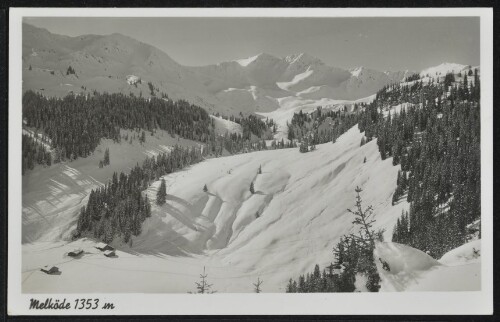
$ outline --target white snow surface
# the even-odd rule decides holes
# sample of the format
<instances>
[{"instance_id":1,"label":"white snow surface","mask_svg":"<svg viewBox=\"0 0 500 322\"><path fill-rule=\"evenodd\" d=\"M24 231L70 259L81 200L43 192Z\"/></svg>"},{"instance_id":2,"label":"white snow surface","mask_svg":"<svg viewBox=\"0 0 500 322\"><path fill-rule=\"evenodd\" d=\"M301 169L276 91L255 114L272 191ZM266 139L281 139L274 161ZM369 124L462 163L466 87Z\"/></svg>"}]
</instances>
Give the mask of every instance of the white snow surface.
<instances>
[{"instance_id":1,"label":"white snow surface","mask_svg":"<svg viewBox=\"0 0 500 322\"><path fill-rule=\"evenodd\" d=\"M433 77L437 75L442 76L446 75L446 74L451 72L453 73L457 73L467 68L469 66L455 63L451 63L445 62L445 63L425 69L420 72L420 75L423 76L430 75L428 76Z\"/></svg>"},{"instance_id":2,"label":"white snow surface","mask_svg":"<svg viewBox=\"0 0 500 322\"><path fill-rule=\"evenodd\" d=\"M452 250L441 257L439 261L444 264L449 265L458 265L473 262L479 262L481 255L481 240L477 239Z\"/></svg>"},{"instance_id":3,"label":"white snow surface","mask_svg":"<svg viewBox=\"0 0 500 322\"><path fill-rule=\"evenodd\" d=\"M386 239L390 238L395 221L408 206L406 202L390 206L399 167L393 167L391 158L382 161L375 141L359 146L363 134L355 126L334 143L319 144L316 151L303 154L296 149L271 150L206 160L187 169L165 176L167 184L167 203L162 206L152 205L152 217L144 222L141 235L134 237L132 247L115 242L117 258L106 258L94 248L95 241L83 239L72 242L62 239L61 230L70 231L80 206L84 203L90 188L97 185L89 181L87 188L71 184L72 172L68 173L64 188L50 199L46 194L51 192L45 186L32 187L27 201L23 200L23 222L23 236L23 292L186 292L194 290L194 283L205 265L211 283L218 292L251 292L258 276L265 282L264 292L283 292L288 279L310 271L316 263L323 267L333 261L332 248L342 235L352 231L352 216L345 211L354 205L355 187L360 185L364 204L374 206L378 228L386 228ZM38 268L48 264L59 266L62 275L50 276L39 272ZM75 248L82 248L86 253L82 258L73 260L64 257L64 253ZM158 180L146 192L152 201L160 184ZM96 167L90 170L82 168L74 180L81 181L80 177L96 171ZM249 184L254 181L256 194L249 193ZM42 215L49 218L49 223L34 219ZM52 232L35 238L34 232L47 231ZM263 173L257 176L257 169L261 164ZM203 192L204 183L208 188L208 193ZM111 150L111 163L115 155Z\"/></svg>"},{"instance_id":4,"label":"white snow surface","mask_svg":"<svg viewBox=\"0 0 500 322\"><path fill-rule=\"evenodd\" d=\"M247 66L251 63L257 59L260 54L253 56L248 58L236 60L241 66Z\"/></svg>"},{"instance_id":5,"label":"white snow surface","mask_svg":"<svg viewBox=\"0 0 500 322\"><path fill-rule=\"evenodd\" d=\"M381 277L381 291L475 291L480 290L481 281L480 274L481 268L480 259L480 255L474 255L473 248L480 251L480 239L455 249L445 254L439 261L419 250L406 245L388 242L378 243L375 250L374 255L378 271ZM389 265L390 271L384 270L379 258L384 261Z\"/></svg>"},{"instance_id":6,"label":"white snow surface","mask_svg":"<svg viewBox=\"0 0 500 322\"><path fill-rule=\"evenodd\" d=\"M126 78L128 84L130 85L134 85L136 84L141 80L140 77L133 75L127 75Z\"/></svg>"},{"instance_id":7,"label":"white snow surface","mask_svg":"<svg viewBox=\"0 0 500 322\"><path fill-rule=\"evenodd\" d=\"M235 122L228 120L223 119L222 117L219 117L212 115L209 116L214 120L215 130L217 134L222 135L226 134L227 133L231 134L235 133L238 134L242 134L242 129L241 125Z\"/></svg>"}]
</instances>

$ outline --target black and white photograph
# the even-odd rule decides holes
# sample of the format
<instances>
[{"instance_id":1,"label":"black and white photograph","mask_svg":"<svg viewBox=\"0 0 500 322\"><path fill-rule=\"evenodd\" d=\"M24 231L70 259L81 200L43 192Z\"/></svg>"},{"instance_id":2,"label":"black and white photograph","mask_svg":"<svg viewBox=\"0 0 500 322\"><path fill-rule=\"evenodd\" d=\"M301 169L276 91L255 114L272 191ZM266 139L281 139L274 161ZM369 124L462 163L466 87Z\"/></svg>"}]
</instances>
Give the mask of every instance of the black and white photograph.
<instances>
[{"instance_id":1,"label":"black and white photograph","mask_svg":"<svg viewBox=\"0 0 500 322\"><path fill-rule=\"evenodd\" d=\"M438 11L368 11L301 10L257 10L241 16L242 11L159 10L129 11L57 9L12 11L9 94L9 257L9 292L24 300L11 301L15 314L135 314L114 296L156 298L147 303L163 313L188 311L190 300L208 306L234 296L281 296L275 309L285 315L287 298L308 297L334 311L362 313L353 299L373 292L388 314L399 311L384 296L401 301L413 295L433 306L433 295L451 301L457 295L456 312L488 312L492 307L492 168L492 10L485 9ZM165 295L183 299L180 307L160 304ZM348 306L341 308L328 304L329 295ZM462 304L458 300L470 295L485 299ZM296 301L290 311L311 314ZM440 312L438 308L427 311L412 306L412 313ZM367 312L384 309L367 305Z\"/></svg>"}]
</instances>

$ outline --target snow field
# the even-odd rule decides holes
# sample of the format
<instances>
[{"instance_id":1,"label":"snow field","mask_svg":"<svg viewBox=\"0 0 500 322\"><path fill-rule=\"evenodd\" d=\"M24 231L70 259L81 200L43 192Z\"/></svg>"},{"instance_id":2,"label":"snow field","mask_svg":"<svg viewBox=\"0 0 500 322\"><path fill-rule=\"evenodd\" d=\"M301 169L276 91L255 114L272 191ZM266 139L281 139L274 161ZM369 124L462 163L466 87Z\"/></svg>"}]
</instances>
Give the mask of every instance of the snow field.
<instances>
[{"instance_id":1,"label":"snow field","mask_svg":"<svg viewBox=\"0 0 500 322\"><path fill-rule=\"evenodd\" d=\"M214 121L215 126L215 130L218 135L224 135L227 133L231 134L235 133L238 134L242 134L242 129L241 125L232 121L223 119L222 117L217 117L213 115L209 115Z\"/></svg>"},{"instance_id":2,"label":"snow field","mask_svg":"<svg viewBox=\"0 0 500 322\"><path fill-rule=\"evenodd\" d=\"M459 247L447 253L438 261L421 251L406 245L395 243L377 243L374 255L378 270L381 277L381 291L477 291L481 289L481 267L480 258L481 240L476 240ZM383 269L379 258L387 263L390 269L389 271Z\"/></svg>"},{"instance_id":3,"label":"snow field","mask_svg":"<svg viewBox=\"0 0 500 322\"><path fill-rule=\"evenodd\" d=\"M381 161L375 140L359 147L362 136L356 126L339 138L337 142L318 145L315 151L303 154L296 149L270 150L206 160L181 171L165 176L167 187L167 203L162 206L152 205L152 217L145 220L141 235L133 238L132 245L118 245L117 258L84 257L79 260L61 264L61 279L72 279L71 283L50 283L53 278L35 273L23 282L23 290L31 292L71 292L77 290L95 292L186 292L192 290L200 272L206 265L210 281L218 292L252 292L252 284L259 276L264 282L264 292L283 292L288 279L310 271L316 263L323 267L333 261L332 248L341 236L352 231L352 216L345 210L354 206L355 186L363 187L362 198L365 205L373 205L377 221L376 228L386 228L385 237L390 239L392 228L402 209L408 205L403 202L391 207L391 199L396 183L397 167L392 166L392 159ZM23 270L27 274L36 267L59 262L64 252L52 243L37 242L23 246ZM152 201L160 184L158 180L146 192ZM79 240L63 247L85 246L94 242L87 240ZM40 256L30 251L34 246L46 255ZM255 193L251 194L248 187L254 181ZM87 276L84 280L76 278L83 272ZM256 174L261 164L263 174ZM208 193L203 192L204 183L208 188ZM59 216L69 216L67 211Z\"/></svg>"},{"instance_id":4,"label":"snow field","mask_svg":"<svg viewBox=\"0 0 500 322\"><path fill-rule=\"evenodd\" d=\"M153 292L183 293L194 290L194 284L205 266L209 281L218 292L252 292L257 277L264 281L263 292L283 292L288 279L311 271L316 263L323 268L333 260L332 248L342 235L353 232L352 217L345 209L353 207L356 185L365 189L361 194L364 206L373 205L377 221L375 227L385 229L385 239L390 240L395 221L408 206L406 201L390 206L398 167L393 167L391 159L381 161L375 140L359 147L362 134L355 126L335 142L318 145L316 151L301 154L295 149L265 151L207 160L179 172L164 176L167 184L167 203L161 207L152 202L152 217L147 219L143 225L141 235L133 238L131 246L114 242L118 249L116 258L107 258L94 248L97 242L86 238L71 242L59 241L56 234L46 234L52 241L39 240L23 244L23 291L31 293L108 292ZM375 254L390 265L390 272L383 270L379 261L377 265L382 279L382 291L415 291L478 290L480 280L480 259L472 250L480 251L480 241L474 241L445 254L439 262L420 251L407 246L388 242L378 244ZM63 202L53 203L60 220L51 220L52 228L67 231L72 212L63 208L67 205L79 203L66 196ZM46 275L38 270L45 265L57 265L61 270L61 275ZM85 253L80 259L69 258L64 254L76 248L82 248ZM154 201L160 181L156 181L145 193ZM357 290L363 290L362 275L357 281ZM74 172L69 171L65 176L79 178ZM255 193L251 194L248 187L254 182ZM257 174L258 166L262 166L262 174ZM204 183L208 188L208 192L203 192Z\"/></svg>"},{"instance_id":5,"label":"snow field","mask_svg":"<svg viewBox=\"0 0 500 322\"><path fill-rule=\"evenodd\" d=\"M145 158L169 151L170 146L177 144L182 145L199 145L196 142L179 138L173 138L166 132L158 130L154 136L146 134L146 142L142 146L138 141L139 134L135 132L136 138L131 145L123 139L121 143L116 143L111 140L103 140L92 155L86 158L80 158L71 162L67 161L55 164L50 167L45 167L38 165L32 170L28 170L22 178L23 193L22 200L23 211L22 238L23 243L38 241L54 241L68 238L81 207L85 205L90 191L104 184L112 178L113 172L129 172L137 163L141 164ZM101 169L98 167L99 161L103 159L106 148L110 150L111 165ZM134 132L122 130L120 134L132 137Z\"/></svg>"}]
</instances>

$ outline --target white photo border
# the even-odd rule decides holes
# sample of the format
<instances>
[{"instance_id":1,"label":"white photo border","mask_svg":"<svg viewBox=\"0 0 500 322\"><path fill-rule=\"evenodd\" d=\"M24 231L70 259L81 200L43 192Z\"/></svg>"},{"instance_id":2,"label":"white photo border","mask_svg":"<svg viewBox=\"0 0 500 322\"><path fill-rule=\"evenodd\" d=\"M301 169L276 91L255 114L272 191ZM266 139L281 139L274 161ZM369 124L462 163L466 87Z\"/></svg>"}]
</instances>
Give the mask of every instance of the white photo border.
<instances>
[{"instance_id":1,"label":"white photo border","mask_svg":"<svg viewBox=\"0 0 500 322\"><path fill-rule=\"evenodd\" d=\"M9 14L9 91L8 194L8 258L7 311L9 315L203 315L211 314L224 315L258 314L271 315L340 315L349 314L362 315L373 314L388 315L493 314L493 8L270 8L172 8L166 9L150 8L11 8ZM213 294L209 295L120 293L64 294L36 294L36 298L66 299L73 303L76 298L97 298L115 304L115 310L29 310L29 304L34 295L21 293L21 269L22 251L21 247L22 207L21 150L22 114L22 18L35 17L207 17L425 17L473 16L480 17L481 106L481 208L482 240L481 291L471 292L348 293L284 294Z\"/></svg>"}]
</instances>

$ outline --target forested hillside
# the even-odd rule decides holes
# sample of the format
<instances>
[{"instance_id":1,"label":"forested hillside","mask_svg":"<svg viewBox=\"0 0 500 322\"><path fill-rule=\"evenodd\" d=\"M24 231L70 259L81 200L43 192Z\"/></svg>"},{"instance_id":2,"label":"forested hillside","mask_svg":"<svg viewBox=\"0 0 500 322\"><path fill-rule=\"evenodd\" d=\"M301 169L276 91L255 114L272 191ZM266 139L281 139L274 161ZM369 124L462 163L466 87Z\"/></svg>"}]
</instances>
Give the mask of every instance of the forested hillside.
<instances>
[{"instance_id":1,"label":"forested hillside","mask_svg":"<svg viewBox=\"0 0 500 322\"><path fill-rule=\"evenodd\" d=\"M120 141L120 129L143 129L152 130L159 128L186 138L206 143L209 137L211 121L206 111L201 108L183 101L174 102L167 99L152 98L147 100L142 98L128 96L121 94L101 94L96 92L92 95L68 95L62 99L45 97L28 90L23 97L23 117L27 125L42 132L51 139L56 154L55 159L74 159L78 157L85 157L92 153L102 138L107 138Z\"/></svg>"},{"instance_id":2,"label":"forested hillside","mask_svg":"<svg viewBox=\"0 0 500 322\"><path fill-rule=\"evenodd\" d=\"M44 138L49 139L54 150L52 155L46 153L43 157L39 157L42 147L26 138L23 141L23 169L33 169L35 163L49 166L51 162L57 163L63 160L72 160L92 154L102 139L112 139L116 142L127 141L132 142L132 137L120 136L120 129L136 130L139 142L144 143L147 138L145 131L153 133L157 128L167 131L172 135L178 135L184 138L204 143L208 146L209 153L217 156L222 155L225 148L230 154L266 149L264 139L271 139L275 125L272 120L264 121L255 115L236 117L231 117L232 121L241 125L243 132L239 134L235 133L219 135L215 131L213 121L205 110L195 105L190 104L185 101L172 101L166 97L148 99L120 94L112 94L95 92L91 95L68 95L62 99L49 98L28 90L23 97L23 115L25 126L33 129L42 134ZM273 147L285 147L276 143Z\"/></svg>"},{"instance_id":3,"label":"forested hillside","mask_svg":"<svg viewBox=\"0 0 500 322\"><path fill-rule=\"evenodd\" d=\"M335 140L358 122L358 113L365 104L353 104L352 110L348 110L347 107L337 110L324 110L319 106L313 113L303 113L302 110L294 114L291 121L288 125L288 140L306 141L310 144L318 144L325 143L330 141L335 142Z\"/></svg>"},{"instance_id":4,"label":"forested hillside","mask_svg":"<svg viewBox=\"0 0 500 322\"><path fill-rule=\"evenodd\" d=\"M448 251L465 243L469 233L467 226L480 218L480 105L479 98L480 80L476 69L473 82L468 82L466 74L460 82L454 82L455 76L451 74L447 75L444 82L424 84L418 81L410 86L396 86L383 89L373 103L369 105L361 118L359 126L369 140L376 136L382 158L393 157L393 165L401 164L401 171L398 179L398 187L394 195L393 202L405 197L411 204L409 212L402 217L394 232L393 240L409 245L427 252L434 257L439 257ZM396 105L409 101L415 106L384 117L380 112L387 104Z\"/></svg>"},{"instance_id":5,"label":"forested hillside","mask_svg":"<svg viewBox=\"0 0 500 322\"><path fill-rule=\"evenodd\" d=\"M51 154L44 145L38 142L32 136L27 134L22 134L22 175L29 169L34 169L35 163L39 164L43 164L49 166L52 164L52 158Z\"/></svg>"},{"instance_id":6,"label":"forested hillside","mask_svg":"<svg viewBox=\"0 0 500 322\"><path fill-rule=\"evenodd\" d=\"M144 220L151 215L151 206L148 197L141 194L153 180L157 180L161 176L198 162L202 160L202 151L198 148L182 148L177 146L168 154L163 153L157 156L146 159L141 166L137 165L127 174L121 172L119 175L115 172L111 181L103 187L91 191L87 205L81 208L76 229L73 235L74 238L89 236L100 239L108 243L118 238L127 243L130 241L130 237L139 235L141 231L141 226Z\"/></svg>"},{"instance_id":7,"label":"forested hillside","mask_svg":"<svg viewBox=\"0 0 500 322\"><path fill-rule=\"evenodd\" d=\"M414 76L406 82L385 87L377 93L376 99L358 112L354 112L359 129L365 133L360 146L376 138L382 160L392 157L393 165L402 165L397 177L397 187L392 199L393 205L405 198L410 204L409 211L402 213L393 230L392 241L408 245L421 250L436 258L474 238L480 238L480 225L475 224L481 219L480 146L480 82L478 70L448 75L443 77L420 79ZM300 276L297 281L290 279L286 292L353 292L356 288L355 282L358 275L366 275L366 290L377 291L378 280L373 275L374 260L366 249L367 245L381 239L381 233L373 232L369 241L354 234L344 236L334 249L332 264L321 271L317 264L312 273ZM292 133L298 132L302 135L306 124L314 124L307 133L316 139L320 122L313 123L315 119L326 121L317 117L322 114L320 108L314 116L295 114L291 125ZM361 223L357 219L353 223ZM362 208L358 208L362 215Z\"/></svg>"}]
</instances>

